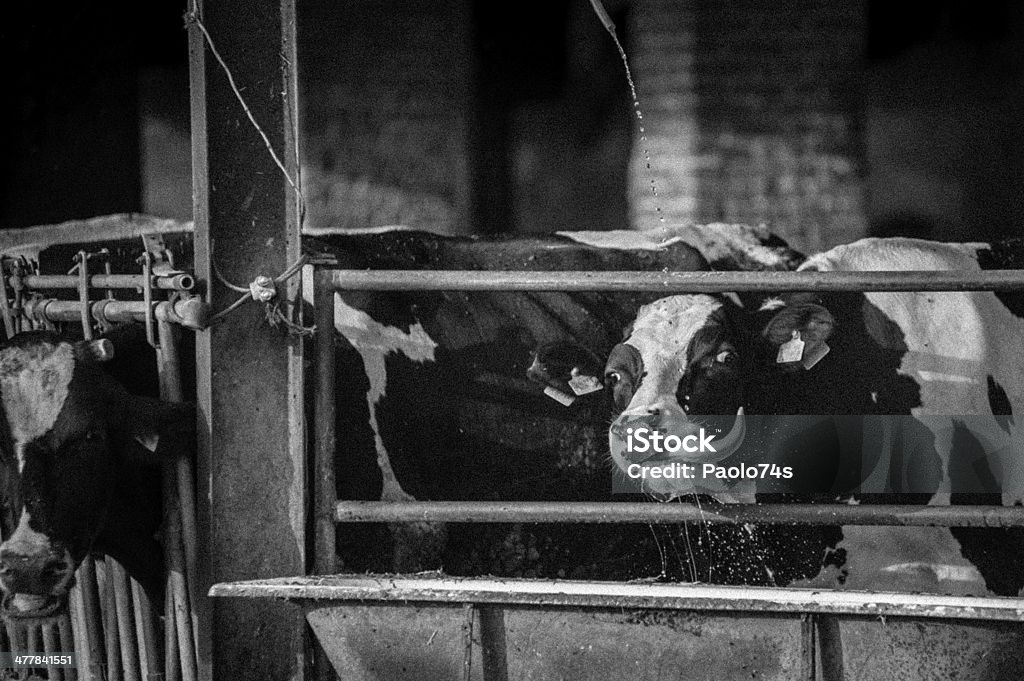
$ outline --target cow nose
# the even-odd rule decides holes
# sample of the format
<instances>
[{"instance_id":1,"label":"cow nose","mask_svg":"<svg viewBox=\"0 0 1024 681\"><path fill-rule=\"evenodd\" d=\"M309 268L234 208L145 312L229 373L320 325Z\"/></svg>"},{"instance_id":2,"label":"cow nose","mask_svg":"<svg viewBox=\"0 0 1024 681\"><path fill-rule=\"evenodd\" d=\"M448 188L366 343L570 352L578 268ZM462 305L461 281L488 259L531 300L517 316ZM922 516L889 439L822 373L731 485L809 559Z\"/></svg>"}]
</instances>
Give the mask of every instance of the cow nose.
<instances>
[{"instance_id":1,"label":"cow nose","mask_svg":"<svg viewBox=\"0 0 1024 681\"><path fill-rule=\"evenodd\" d=\"M41 595L50 595L68 576L70 567L64 557L47 550L43 551L22 551L15 548L2 548L0 552L0 580L7 592Z\"/></svg>"}]
</instances>

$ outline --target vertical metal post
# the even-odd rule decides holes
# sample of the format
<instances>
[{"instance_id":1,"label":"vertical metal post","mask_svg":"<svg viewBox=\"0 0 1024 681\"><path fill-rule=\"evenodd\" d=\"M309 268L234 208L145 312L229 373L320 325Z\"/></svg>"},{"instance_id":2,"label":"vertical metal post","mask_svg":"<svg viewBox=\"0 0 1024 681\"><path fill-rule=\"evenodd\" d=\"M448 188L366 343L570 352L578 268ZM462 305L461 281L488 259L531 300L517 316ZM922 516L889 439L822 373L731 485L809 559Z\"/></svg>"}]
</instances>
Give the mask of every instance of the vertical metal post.
<instances>
[{"instance_id":1,"label":"vertical metal post","mask_svg":"<svg viewBox=\"0 0 1024 681\"><path fill-rule=\"evenodd\" d=\"M300 257L296 88L295 0L189 0L189 25L196 275L207 284L208 301L214 311L225 309L239 295L219 282L212 262L227 281L247 283L260 275L277 276ZM197 477L200 595L216 582L300 575L306 572L306 476L302 350L301 339L267 325L261 304L250 303L234 311L213 328L197 335ZM301 680L305 668L302 613L297 606L275 602L201 598L197 603L201 679ZM278 296L291 302L298 298L298 280L294 277L278 287ZM207 44L212 41L223 64Z\"/></svg>"},{"instance_id":2,"label":"vertical metal post","mask_svg":"<svg viewBox=\"0 0 1024 681\"><path fill-rule=\"evenodd\" d=\"M816 615L805 613L801 615L801 672L799 678L803 681L816 681L817 677L815 628L816 630Z\"/></svg>"},{"instance_id":3,"label":"vertical metal post","mask_svg":"<svg viewBox=\"0 0 1024 681\"><path fill-rule=\"evenodd\" d=\"M337 499L334 458L336 441L335 384L335 327L334 304L335 294L330 271L317 268L313 278L314 296L316 367L314 416L313 513L313 542L312 571L317 574L331 574L336 572L336 526L334 520ZM315 634L307 627L308 649L312 666L312 676L319 681L334 681L337 677L323 649L315 639Z\"/></svg>"},{"instance_id":4,"label":"vertical metal post","mask_svg":"<svg viewBox=\"0 0 1024 681\"><path fill-rule=\"evenodd\" d=\"M484 681L508 681L506 632L505 630L504 611L501 607L483 606L478 608L480 624L480 634L483 677Z\"/></svg>"},{"instance_id":5,"label":"vertical metal post","mask_svg":"<svg viewBox=\"0 0 1024 681\"><path fill-rule=\"evenodd\" d=\"M330 270L317 269L314 279L314 307L316 319L316 392L314 412L315 430L315 474L314 493L315 515L313 571L317 574L330 574L336 572L335 524L334 520L336 501L334 458L336 441L335 422L335 328L334 305L335 292L333 288Z\"/></svg>"},{"instance_id":6,"label":"vertical metal post","mask_svg":"<svg viewBox=\"0 0 1024 681\"><path fill-rule=\"evenodd\" d=\"M91 556L86 556L83 560L77 573L77 579L82 599L82 619L85 625L85 637L88 644L90 665L88 673L97 679L103 678L106 668L103 621L101 611L95 559Z\"/></svg>"},{"instance_id":7,"label":"vertical metal post","mask_svg":"<svg viewBox=\"0 0 1024 681\"><path fill-rule=\"evenodd\" d=\"M463 614L464 618L462 626L463 655L462 676L462 681L471 681L473 648L473 628L476 611L474 604L470 603L463 604Z\"/></svg>"},{"instance_id":8,"label":"vertical metal post","mask_svg":"<svg viewBox=\"0 0 1024 681\"><path fill-rule=\"evenodd\" d=\"M184 561L184 575L190 605L189 612L193 637L193 651L198 645L198 626L195 609L198 598L196 587L196 557L197 537L194 475L192 462L182 451L173 463L173 473L176 480L176 489L168 488L167 493L177 496L176 502ZM169 306L162 305L157 308L156 317L159 339L158 361L161 397L167 401L180 402L185 400L180 349L181 337L181 328L169 319ZM170 475L172 466L165 466L165 474Z\"/></svg>"},{"instance_id":9,"label":"vertical metal post","mask_svg":"<svg viewBox=\"0 0 1024 681\"><path fill-rule=\"evenodd\" d=\"M845 678L843 650L839 617L831 615L817 615L817 629L816 634L818 641L819 656L821 661L821 675L822 681L841 681Z\"/></svg>"}]
</instances>

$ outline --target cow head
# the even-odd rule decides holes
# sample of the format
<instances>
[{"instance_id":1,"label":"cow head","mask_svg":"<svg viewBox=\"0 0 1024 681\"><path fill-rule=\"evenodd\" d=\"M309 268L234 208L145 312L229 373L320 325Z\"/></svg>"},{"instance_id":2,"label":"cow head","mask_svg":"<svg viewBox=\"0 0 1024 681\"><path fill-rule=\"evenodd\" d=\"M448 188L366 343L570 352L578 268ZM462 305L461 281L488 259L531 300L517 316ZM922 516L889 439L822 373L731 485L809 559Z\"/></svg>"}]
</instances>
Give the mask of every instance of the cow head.
<instances>
[{"instance_id":1,"label":"cow head","mask_svg":"<svg viewBox=\"0 0 1024 681\"><path fill-rule=\"evenodd\" d=\"M136 489L126 489L127 471L138 463L129 459L154 448L163 425L186 418L189 408L130 394L99 365L104 345L86 342L71 344L46 331L21 334L0 346L0 400L4 418L0 419L0 445L9 535L0 547L0 585L5 593L4 606L9 613L31 616L54 611L63 604L77 566L92 548L125 501L120 497L137 493ZM131 558L124 562L131 572ZM129 517L129 526L139 521Z\"/></svg>"},{"instance_id":2,"label":"cow head","mask_svg":"<svg viewBox=\"0 0 1024 681\"><path fill-rule=\"evenodd\" d=\"M625 473L631 464L644 462L701 464L721 462L738 451L750 430L746 414L801 414L864 413L861 403L845 411L821 400L834 379L835 355L829 356L829 345L836 323L832 312L812 296L797 295L764 300L762 296L750 296L741 307L732 298L703 295L682 295L664 298L642 307L622 343L612 348L605 370L605 383L614 400L616 417L610 431L611 459ZM640 455L623 447L625 434L639 425L683 438L702 429L714 437L713 450L654 454L651 448ZM643 490L663 494L678 487L678 482L646 479Z\"/></svg>"},{"instance_id":3,"label":"cow head","mask_svg":"<svg viewBox=\"0 0 1024 681\"><path fill-rule=\"evenodd\" d=\"M697 436L701 428L716 437L714 452L672 455L640 454L644 461L654 461L652 457L691 462L719 461L731 455L743 442L745 435L744 403L745 399L744 380L747 344L736 318L739 311L729 299L702 295L681 295L661 299L641 308L624 341L612 349L605 370L605 382L612 395L618 415L611 427L610 440L613 463L624 472L639 458L621 447L625 431L637 424L684 439L691 435ZM660 493L670 491L671 486L660 480L652 480L644 486L645 491Z\"/></svg>"}]
</instances>

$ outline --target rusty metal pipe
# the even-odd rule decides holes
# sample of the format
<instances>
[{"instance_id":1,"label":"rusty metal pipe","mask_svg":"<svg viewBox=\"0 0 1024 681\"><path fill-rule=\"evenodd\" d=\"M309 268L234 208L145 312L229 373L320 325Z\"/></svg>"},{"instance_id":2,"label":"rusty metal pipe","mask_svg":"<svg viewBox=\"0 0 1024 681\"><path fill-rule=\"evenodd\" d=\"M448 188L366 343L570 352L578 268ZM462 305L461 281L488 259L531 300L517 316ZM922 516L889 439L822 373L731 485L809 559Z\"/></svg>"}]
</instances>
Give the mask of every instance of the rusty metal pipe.
<instances>
[{"instance_id":1,"label":"rusty metal pipe","mask_svg":"<svg viewBox=\"0 0 1024 681\"><path fill-rule=\"evenodd\" d=\"M114 611L117 622L118 640L121 658L121 664L125 681L142 681L138 644L133 618L130 584L127 571L114 559L108 555L105 559L106 577L110 586L107 591L113 592L114 600L106 605Z\"/></svg>"},{"instance_id":2,"label":"rusty metal pipe","mask_svg":"<svg viewBox=\"0 0 1024 681\"><path fill-rule=\"evenodd\" d=\"M51 299L27 300L24 305L24 316L36 321L63 322L71 322L80 320L81 303ZM206 305L194 297L185 300L167 301L155 303L155 314L158 319L162 316L167 319L192 328L202 328L196 325L204 324ZM145 320L146 307L144 301L114 301L105 299L91 303L91 316L98 321L110 323Z\"/></svg>"},{"instance_id":3,"label":"rusty metal pipe","mask_svg":"<svg viewBox=\"0 0 1024 681\"><path fill-rule=\"evenodd\" d=\"M153 605L147 593L134 578L130 577L135 620L140 653L140 665L143 669L144 677L147 681L154 681L162 676L163 671L160 663L156 624L153 611Z\"/></svg>"},{"instance_id":4,"label":"rusty metal pipe","mask_svg":"<svg viewBox=\"0 0 1024 681\"><path fill-rule=\"evenodd\" d=\"M79 275L41 275L31 274L21 276L17 275L11 276L9 280L12 286L20 285L24 288L32 290L79 289ZM87 287L99 289L132 289L141 290L146 282L142 274L92 274L87 277ZM178 272L173 274L152 276L152 285L154 289L184 291L191 291L195 285L195 279L190 273Z\"/></svg>"},{"instance_id":5,"label":"rusty metal pipe","mask_svg":"<svg viewBox=\"0 0 1024 681\"><path fill-rule=\"evenodd\" d=\"M88 658L90 662L88 673L95 678L102 678L106 665L104 639L103 617L101 611L99 590L95 560L92 556L86 556L79 568L76 578L81 593L83 606L81 615L85 626L85 637L88 647Z\"/></svg>"},{"instance_id":6,"label":"rusty metal pipe","mask_svg":"<svg viewBox=\"0 0 1024 681\"><path fill-rule=\"evenodd\" d=\"M163 498L165 506L164 544L167 566L167 586L173 597L167 604L173 612L167 611L165 627L174 622L177 638L176 646L180 654L180 670L183 681L193 681L197 678L196 635L193 614L195 598L194 589L189 583L195 579L194 567L195 555L192 551L193 571L189 570L183 543L187 541L184 535L184 504L188 504L194 521L194 498L189 461L180 457L164 463L163 470ZM178 343L165 305L164 313L157 318L160 328L159 371L160 397L166 400L181 401L183 397ZM195 523L188 525L192 533L191 541L195 542ZM186 470L180 470L183 464Z\"/></svg>"},{"instance_id":7,"label":"rusty metal pipe","mask_svg":"<svg viewBox=\"0 0 1024 681\"><path fill-rule=\"evenodd\" d=\"M780 504L768 505L742 504L697 506L685 503L627 502L518 502L464 501L385 502L379 501L339 501L335 509L335 522L374 522L397 523L435 522L562 523L651 523L668 524L689 522L888 526L974 527L1001 528L1024 526L1024 508L996 506L935 506L913 505Z\"/></svg>"},{"instance_id":8,"label":"rusty metal pipe","mask_svg":"<svg viewBox=\"0 0 1024 681\"><path fill-rule=\"evenodd\" d=\"M198 597L195 587L197 576L197 536L195 490L192 460L182 451L174 460L175 478L184 561L184 572L189 598L189 615L192 622L193 645L198 647L197 632L198 624L194 610ZM181 403L185 399L182 378L182 366L180 352L180 331L170 316L171 306L165 305L158 309L163 313L156 316L159 335L159 380L162 399Z\"/></svg>"},{"instance_id":9,"label":"rusty metal pipe","mask_svg":"<svg viewBox=\"0 0 1024 681\"><path fill-rule=\"evenodd\" d=\"M109 679L123 679L123 668L121 654L121 638L116 606L115 583L109 561L113 561L108 556L102 561L96 561L96 573L100 579L102 590L102 602L101 606L106 663L106 672Z\"/></svg>"},{"instance_id":10,"label":"rusty metal pipe","mask_svg":"<svg viewBox=\"0 0 1024 681\"><path fill-rule=\"evenodd\" d=\"M411 291L416 290L481 291L588 291L657 292L666 294L734 292L745 291L771 292L814 291L820 292L912 291L1024 291L1024 270L861 272L679 272L613 271L604 272L560 271L526 272L521 271L355 270L329 269L334 287L339 290Z\"/></svg>"}]
</instances>

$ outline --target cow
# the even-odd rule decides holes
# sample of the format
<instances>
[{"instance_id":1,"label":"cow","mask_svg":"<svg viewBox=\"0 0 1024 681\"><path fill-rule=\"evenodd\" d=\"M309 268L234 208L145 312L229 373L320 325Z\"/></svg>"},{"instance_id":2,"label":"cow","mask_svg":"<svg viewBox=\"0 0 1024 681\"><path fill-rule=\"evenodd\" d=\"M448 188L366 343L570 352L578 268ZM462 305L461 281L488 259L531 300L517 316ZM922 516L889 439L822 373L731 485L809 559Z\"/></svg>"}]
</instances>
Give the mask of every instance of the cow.
<instances>
[{"instance_id":1,"label":"cow","mask_svg":"<svg viewBox=\"0 0 1024 681\"><path fill-rule=\"evenodd\" d=\"M603 442L611 401L593 382L572 389L572 372L597 371L641 306L659 297L651 293L576 293L348 292L335 298L338 337L337 410L339 497L350 499L610 500L610 471ZM762 227L707 225L671 227L650 232L580 232L528 238L445 237L407 230L371 230L306 240L307 252L331 255L344 267L403 269L619 270L794 269L804 258ZM450 573L622 579L663 574L669 578L698 578L683 549L688 533L649 527L501 526L422 525L385 527L360 525L339 527L339 549L345 570L409 571L440 568ZM785 581L812 571L808 566L786 567L780 559L765 567L722 558L723 569L708 564L711 580L750 583ZM826 546L814 538L805 552L816 571ZM722 551L744 552L744 536L724 542ZM589 364L578 366L572 352L586 345ZM564 368L550 361L559 347L567 349ZM704 546L709 535L694 536L694 547Z\"/></svg>"},{"instance_id":2,"label":"cow","mask_svg":"<svg viewBox=\"0 0 1024 681\"><path fill-rule=\"evenodd\" d=\"M1024 326L1020 294L956 293L906 293L750 295L738 304L728 297L704 295L670 296L641 307L621 342L609 352L603 379L614 405L609 437L610 457L618 473L627 478L632 466L651 462L622 445L623 429L640 420L667 432L690 433L702 422L717 430L721 445L713 454L663 453L657 462L732 464L760 454L781 440L787 445L774 451L806 478L804 490L834 499L855 491L875 500L981 502L1016 502L1021 494L1022 434L1012 409L1024 396L1024 377L1017 357ZM925 528L842 528L843 535L829 551L825 573L806 576L805 584L922 589L1016 595L1023 583L1017 569L1021 547L1020 531ZM798 269L804 271L973 270L1020 267L1021 243L943 244L909 239L866 239L809 257ZM699 490L664 479L643 480L644 491L669 495ZM867 462L857 461L850 451L879 457Z\"/></svg>"},{"instance_id":3,"label":"cow","mask_svg":"<svg viewBox=\"0 0 1024 681\"><path fill-rule=\"evenodd\" d=\"M163 565L157 535L162 519L160 487L160 458L187 454L194 416L191 405L165 402L150 395L130 393L124 384L154 388L155 359L142 337L133 326L114 330L106 340L70 342L49 331L26 331L0 344L0 466L3 542L0 546L0 585L5 595L2 608L7 616L42 617L63 609L78 566L89 552L101 552L116 558L155 600L161 592ZM123 357L109 362L111 345Z\"/></svg>"},{"instance_id":4,"label":"cow","mask_svg":"<svg viewBox=\"0 0 1024 681\"><path fill-rule=\"evenodd\" d=\"M597 359L619 341L622 328L654 294L348 293L337 297L338 369L339 496L350 499L609 499L608 467L604 458L601 431L608 425L603 391L571 397L554 389L545 392L523 375L535 359L537 346L587 343ZM449 237L400 229L355 231L307 239L307 253L332 253L342 265L360 268L594 270L793 269L804 257L762 228L736 225L676 226L650 232L581 232L523 239L514 237ZM510 575L638 577L659 569L659 546L645 528L624 528L610 542L607 527L456 527L451 532L441 526L387 527L346 526L339 529L339 545L346 569L404 570L443 568L456 574L495 572ZM127 563L130 546L150 546L148 539L124 541L129 547L111 546L119 533L100 529L94 540L89 535L63 541L110 552ZM25 247L50 268L63 266L83 245L47 246L44 242ZM118 234L107 231L98 236L110 248L116 267L130 266L138 247L129 239L111 242ZM11 533L21 517L16 466L7 466ZM179 263L186 264L190 252L188 233L164 237L177 246ZM126 513L107 511L111 528L127 513L129 495L114 494ZM125 458L146 460L134 438L118 438L130 450ZM153 525L121 534L124 537L150 537ZM153 476L133 487L153 486ZM61 553L61 575L70 564ZM156 572L152 564L132 572ZM124 485L116 480L104 489L117 489ZM75 358L86 373L87 358ZM145 499L134 499L141 509L148 509ZM551 399L575 402L566 408Z\"/></svg>"},{"instance_id":5,"label":"cow","mask_svg":"<svg viewBox=\"0 0 1024 681\"><path fill-rule=\"evenodd\" d=\"M585 347L590 363L602 362L640 306L658 297L650 293L346 292L335 296L338 354L336 425L338 436L337 476L340 498L379 500L611 500L610 477L602 442L609 412L600 383L571 387L549 363L556 349ZM715 225L668 228L654 232L585 232L521 238L444 237L420 232L387 230L309 240L310 250L331 256L347 269L618 270L792 269L803 257L762 228ZM645 528L424 525L382 527L340 526L339 551L344 569L400 571L443 569L448 573L617 578L646 577L663 569L658 546L668 541ZM553 385L537 385L546 376Z\"/></svg>"}]
</instances>

